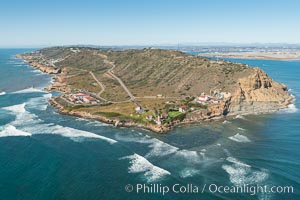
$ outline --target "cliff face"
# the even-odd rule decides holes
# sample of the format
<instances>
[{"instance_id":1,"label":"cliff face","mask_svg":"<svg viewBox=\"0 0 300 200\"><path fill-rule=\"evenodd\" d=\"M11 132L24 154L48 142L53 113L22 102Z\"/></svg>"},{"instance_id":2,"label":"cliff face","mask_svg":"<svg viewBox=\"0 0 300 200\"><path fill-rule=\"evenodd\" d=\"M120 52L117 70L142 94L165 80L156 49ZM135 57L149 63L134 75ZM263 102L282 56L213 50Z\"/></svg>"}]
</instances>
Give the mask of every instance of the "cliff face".
<instances>
[{"instance_id":1,"label":"cliff face","mask_svg":"<svg viewBox=\"0 0 300 200\"><path fill-rule=\"evenodd\" d=\"M35 57L23 54L20 54L16 56L17 58L24 59L26 63L30 64L32 67L36 68L45 73L52 74L57 74L61 73L61 69L59 68L55 68L51 66L48 66L44 64L39 63L41 62L35 61L32 59Z\"/></svg>"},{"instance_id":2,"label":"cliff face","mask_svg":"<svg viewBox=\"0 0 300 200\"><path fill-rule=\"evenodd\" d=\"M283 84L273 81L264 71L259 68L253 68L253 72L250 76L238 79L238 85L236 89L233 93L229 103L228 111L232 114L247 113L268 112L276 110L287 107L287 106L293 98L287 91L287 87Z\"/></svg>"},{"instance_id":3,"label":"cliff face","mask_svg":"<svg viewBox=\"0 0 300 200\"><path fill-rule=\"evenodd\" d=\"M45 73L52 74L59 74L61 71L61 69L57 69L52 67L46 66L37 62L31 61L27 62L32 66L36 68Z\"/></svg>"}]
</instances>

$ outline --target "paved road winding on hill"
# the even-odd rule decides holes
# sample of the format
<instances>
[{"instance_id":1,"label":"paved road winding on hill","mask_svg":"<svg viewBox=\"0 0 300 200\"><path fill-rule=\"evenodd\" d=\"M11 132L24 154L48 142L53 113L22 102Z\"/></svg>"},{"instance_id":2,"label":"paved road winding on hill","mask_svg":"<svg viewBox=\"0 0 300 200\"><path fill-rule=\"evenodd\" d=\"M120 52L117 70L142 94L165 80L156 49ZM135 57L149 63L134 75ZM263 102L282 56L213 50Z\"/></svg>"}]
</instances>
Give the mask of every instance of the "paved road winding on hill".
<instances>
[{"instance_id":1,"label":"paved road winding on hill","mask_svg":"<svg viewBox=\"0 0 300 200\"><path fill-rule=\"evenodd\" d=\"M105 90L105 86L98 80L92 71L89 71L89 72L93 78L101 88L101 91L95 95L98 97L98 98L104 101L109 101L105 99L100 96L104 91Z\"/></svg>"}]
</instances>

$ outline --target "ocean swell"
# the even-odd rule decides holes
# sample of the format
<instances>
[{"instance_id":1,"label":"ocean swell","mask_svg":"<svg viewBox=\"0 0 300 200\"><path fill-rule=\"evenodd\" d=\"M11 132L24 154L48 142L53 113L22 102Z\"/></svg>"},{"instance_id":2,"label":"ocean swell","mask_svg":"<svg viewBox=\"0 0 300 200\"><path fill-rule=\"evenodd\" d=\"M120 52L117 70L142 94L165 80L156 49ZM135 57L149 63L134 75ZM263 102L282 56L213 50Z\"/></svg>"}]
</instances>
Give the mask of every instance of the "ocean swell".
<instances>
[{"instance_id":1,"label":"ocean swell","mask_svg":"<svg viewBox=\"0 0 300 200\"><path fill-rule=\"evenodd\" d=\"M145 158L135 153L135 154L128 156L127 156L120 158L121 160L124 159L129 159L130 161L130 165L128 169L128 172L131 173L143 173L146 178L147 178L147 182L151 182L159 180L167 175L168 175L172 174L170 172L166 170L161 168L154 165Z\"/></svg>"},{"instance_id":2,"label":"ocean swell","mask_svg":"<svg viewBox=\"0 0 300 200\"><path fill-rule=\"evenodd\" d=\"M234 141L242 143L251 142L247 137L238 133L236 135L228 137L230 138L228 139L230 139Z\"/></svg>"},{"instance_id":3,"label":"ocean swell","mask_svg":"<svg viewBox=\"0 0 300 200\"><path fill-rule=\"evenodd\" d=\"M253 170L251 166L240 161L235 158L229 156L226 160L231 164L226 164L222 165L222 167L229 175L230 182L236 185L240 186L245 184L249 184L249 185L262 183L264 181L268 178L268 174L266 170L262 169L263 170Z\"/></svg>"},{"instance_id":4,"label":"ocean swell","mask_svg":"<svg viewBox=\"0 0 300 200\"><path fill-rule=\"evenodd\" d=\"M2 130L0 132L0 137L18 136L31 136L31 133L26 132L21 130L18 130L15 126L11 125L8 124L3 127L1 127Z\"/></svg>"}]
</instances>

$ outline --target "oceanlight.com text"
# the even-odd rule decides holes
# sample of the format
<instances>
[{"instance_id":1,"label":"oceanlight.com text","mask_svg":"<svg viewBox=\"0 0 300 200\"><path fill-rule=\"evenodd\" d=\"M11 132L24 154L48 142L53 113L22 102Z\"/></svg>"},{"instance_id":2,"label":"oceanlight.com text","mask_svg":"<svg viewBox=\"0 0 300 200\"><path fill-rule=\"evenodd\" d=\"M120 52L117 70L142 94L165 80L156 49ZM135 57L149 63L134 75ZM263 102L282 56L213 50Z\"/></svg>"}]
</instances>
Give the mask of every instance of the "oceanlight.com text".
<instances>
[{"instance_id":1,"label":"oceanlight.com text","mask_svg":"<svg viewBox=\"0 0 300 200\"><path fill-rule=\"evenodd\" d=\"M284 194L294 193L294 186L262 185L247 185L249 184L227 186L214 184L205 184L201 185L189 184L184 185L180 184L169 185L157 184L139 184L133 185L128 183L125 187L125 191L130 193L143 194L160 194L164 195L168 193L172 193L185 194L183 193L192 194L214 193L225 194L244 194L255 195L260 193L264 193L271 194L271 193Z\"/></svg>"}]
</instances>

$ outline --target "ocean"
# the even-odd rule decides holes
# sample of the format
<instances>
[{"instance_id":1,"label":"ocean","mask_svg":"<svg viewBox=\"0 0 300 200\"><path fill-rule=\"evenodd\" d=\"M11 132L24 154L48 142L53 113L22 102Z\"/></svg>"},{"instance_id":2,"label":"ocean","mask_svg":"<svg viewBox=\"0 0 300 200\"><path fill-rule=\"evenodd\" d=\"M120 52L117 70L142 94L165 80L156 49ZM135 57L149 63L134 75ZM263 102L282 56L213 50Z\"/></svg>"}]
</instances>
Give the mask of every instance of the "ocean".
<instances>
[{"instance_id":1,"label":"ocean","mask_svg":"<svg viewBox=\"0 0 300 200\"><path fill-rule=\"evenodd\" d=\"M0 200L51 200L64 199L68 200L171 199L260 199L268 200L300 199L300 122L299 102L300 94L299 76L300 72L300 61L245 60L239 59L230 59L231 61L244 63L264 69L274 80L285 83L296 98L295 102L288 108L275 113L243 116L217 123L177 127L168 134L161 135L140 129L116 127L99 122L59 114L48 103L48 99L59 94L42 90L51 82L51 76L37 71L15 57L15 54L32 51L32 49L0 49ZM275 187L276 191L268 192L256 192L252 189L258 186ZM232 189L245 186L249 191L226 192L224 186ZM284 186L291 186L293 191L286 191Z\"/></svg>"}]
</instances>

